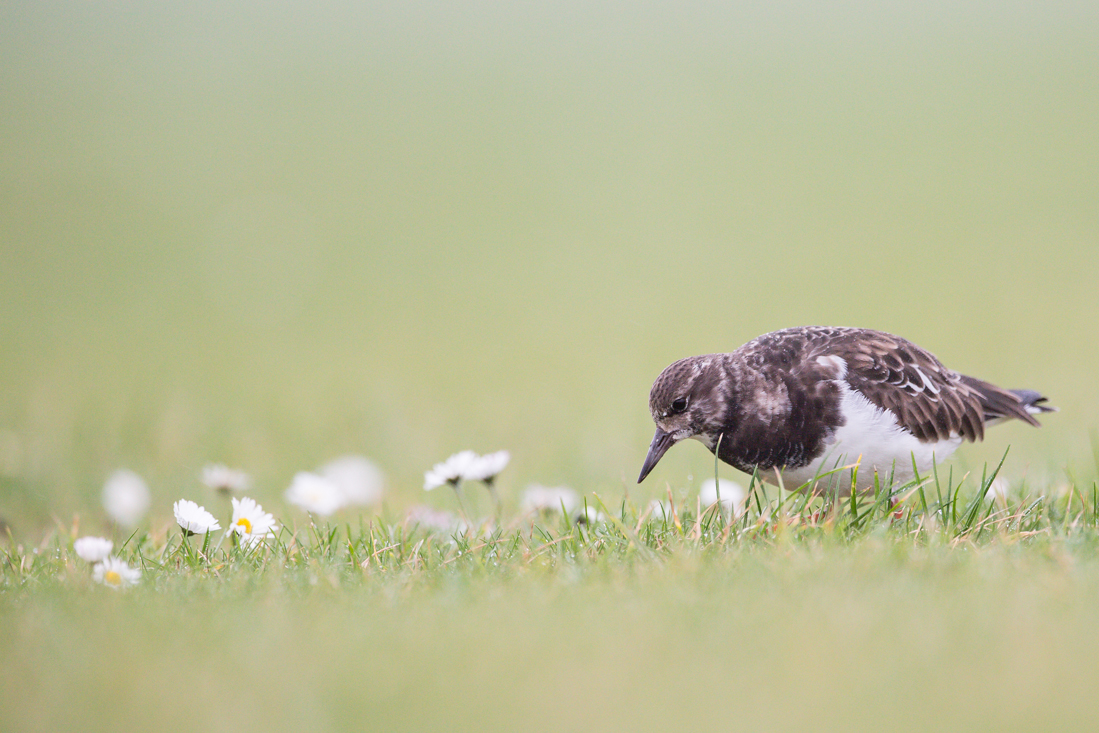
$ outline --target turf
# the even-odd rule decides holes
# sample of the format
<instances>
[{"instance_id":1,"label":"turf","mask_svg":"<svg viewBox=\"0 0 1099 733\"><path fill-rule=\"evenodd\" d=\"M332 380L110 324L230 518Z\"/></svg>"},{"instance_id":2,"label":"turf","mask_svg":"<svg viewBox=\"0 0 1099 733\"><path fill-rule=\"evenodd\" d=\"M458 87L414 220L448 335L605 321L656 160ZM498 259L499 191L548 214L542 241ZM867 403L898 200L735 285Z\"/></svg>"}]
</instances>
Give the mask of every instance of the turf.
<instances>
[{"instance_id":1,"label":"turf","mask_svg":"<svg viewBox=\"0 0 1099 733\"><path fill-rule=\"evenodd\" d=\"M140 585L117 592L97 585L60 532L32 551L14 546L5 554L2 652L6 723L19 730L176 726L181 720L217 731L249 726L423 730L438 728L629 730L698 724L736 729L821 727L914 730L939 725L1031 729L1055 722L1060 730L1088 730L1094 717L1089 692L1096 681L1093 636L1099 580L1097 494L992 499L929 479L898 491L838 502L757 491L743 515L728 521L712 507L699 516L681 504L670 518L655 520L624 502L600 520L577 524L564 517L531 516L459 533L432 532L410 524L305 525L250 550L171 532L163 541L142 534L131 538L120 554L145 570ZM939 497L924 508L920 489Z\"/></svg>"}]
</instances>

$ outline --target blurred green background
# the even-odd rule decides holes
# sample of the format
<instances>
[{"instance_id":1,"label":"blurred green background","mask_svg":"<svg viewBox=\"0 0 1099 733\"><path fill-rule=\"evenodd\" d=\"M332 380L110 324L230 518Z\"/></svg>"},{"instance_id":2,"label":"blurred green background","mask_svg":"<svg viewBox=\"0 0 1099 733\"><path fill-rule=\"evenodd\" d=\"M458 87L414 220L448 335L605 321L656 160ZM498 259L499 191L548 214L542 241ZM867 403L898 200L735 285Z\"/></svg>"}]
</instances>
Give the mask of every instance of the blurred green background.
<instances>
[{"instance_id":1,"label":"blurred green background","mask_svg":"<svg viewBox=\"0 0 1099 733\"><path fill-rule=\"evenodd\" d=\"M99 522L98 492L108 472L125 465L149 478L160 522L176 497L203 498L196 474L206 461L225 461L257 476L256 497L276 509L293 473L348 451L366 453L387 470L394 507L422 500L422 471L457 449L512 450L513 465L501 481L510 501L530 480L643 498L712 470L709 454L694 444L674 450L641 489L631 488L651 435L647 390L663 366L685 355L730 350L762 332L800 324L862 325L899 333L932 350L950 366L1009 387L1039 388L1063 409L1038 432L1016 424L991 431L987 445L962 449L960 465L978 466L1012 444L1007 475L1063 477L1063 469L1094 473L1087 432L1096 424L1099 296L1099 5L1092 3L630 3L116 3L4 3L0 18L0 512L18 534L29 535L77 513Z\"/></svg>"}]
</instances>

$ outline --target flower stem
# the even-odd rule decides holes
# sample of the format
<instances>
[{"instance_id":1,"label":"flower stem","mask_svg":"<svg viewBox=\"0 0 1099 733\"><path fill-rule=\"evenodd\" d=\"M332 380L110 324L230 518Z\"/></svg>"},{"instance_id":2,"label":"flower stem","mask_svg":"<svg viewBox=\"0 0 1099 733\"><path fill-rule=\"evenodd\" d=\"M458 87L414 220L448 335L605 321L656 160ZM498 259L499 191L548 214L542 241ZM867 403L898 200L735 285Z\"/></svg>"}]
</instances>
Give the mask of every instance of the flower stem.
<instances>
[{"instance_id":1,"label":"flower stem","mask_svg":"<svg viewBox=\"0 0 1099 733\"><path fill-rule=\"evenodd\" d=\"M490 478L484 482L489 491L495 506L496 516L499 521L502 514L502 504L494 483L494 479Z\"/></svg>"},{"instance_id":2,"label":"flower stem","mask_svg":"<svg viewBox=\"0 0 1099 733\"><path fill-rule=\"evenodd\" d=\"M462 498L460 482L454 482L452 483L459 506L460 511L464 520L469 524L469 517L464 505Z\"/></svg>"},{"instance_id":3,"label":"flower stem","mask_svg":"<svg viewBox=\"0 0 1099 733\"><path fill-rule=\"evenodd\" d=\"M184 555L184 559L188 566L193 566L193 559L192 555L193 551L189 543L189 535L188 531L184 529L185 530L181 530L181 544L179 550L183 552Z\"/></svg>"}]
</instances>

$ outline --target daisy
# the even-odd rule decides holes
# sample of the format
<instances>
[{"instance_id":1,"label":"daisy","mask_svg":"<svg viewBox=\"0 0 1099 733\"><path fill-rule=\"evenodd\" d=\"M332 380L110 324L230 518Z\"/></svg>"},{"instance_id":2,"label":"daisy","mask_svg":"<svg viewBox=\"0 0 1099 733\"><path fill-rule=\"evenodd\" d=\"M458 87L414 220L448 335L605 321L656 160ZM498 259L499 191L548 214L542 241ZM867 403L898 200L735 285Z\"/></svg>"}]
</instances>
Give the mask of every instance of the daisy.
<instances>
[{"instance_id":1,"label":"daisy","mask_svg":"<svg viewBox=\"0 0 1099 733\"><path fill-rule=\"evenodd\" d=\"M140 569L131 567L124 561L114 556L109 556L102 562L95 565L93 571L93 577L95 581L116 589L134 585L139 582L141 575Z\"/></svg>"},{"instance_id":2,"label":"daisy","mask_svg":"<svg viewBox=\"0 0 1099 733\"><path fill-rule=\"evenodd\" d=\"M1001 503L1006 502L1009 491L1009 484L1005 479L999 478L995 478L991 483L985 494L985 500L999 500Z\"/></svg>"},{"instance_id":3,"label":"daisy","mask_svg":"<svg viewBox=\"0 0 1099 733\"><path fill-rule=\"evenodd\" d=\"M465 450L450 456L446 461L436 464L432 469L425 473L424 489L429 491L448 484L457 489L461 481L468 479L470 470L476 467L479 459L476 453L470 450Z\"/></svg>"},{"instance_id":4,"label":"daisy","mask_svg":"<svg viewBox=\"0 0 1099 733\"><path fill-rule=\"evenodd\" d=\"M278 527L274 520L272 514L264 512L261 506L252 499L247 497L240 499L233 497L232 502L233 512L230 531L236 533L242 544L250 546L260 543L265 539L274 539L274 532Z\"/></svg>"},{"instance_id":5,"label":"daisy","mask_svg":"<svg viewBox=\"0 0 1099 733\"><path fill-rule=\"evenodd\" d=\"M579 504L579 496L573 489L564 486L550 487L535 484L528 487L523 494L521 504L522 510L527 513L536 512L563 512L571 514Z\"/></svg>"},{"instance_id":6,"label":"daisy","mask_svg":"<svg viewBox=\"0 0 1099 733\"><path fill-rule=\"evenodd\" d=\"M333 483L340 489L346 504L353 505L376 505L381 503L383 493L384 475L378 466L364 456L350 455L332 460L319 469L318 474Z\"/></svg>"},{"instance_id":7,"label":"daisy","mask_svg":"<svg viewBox=\"0 0 1099 733\"><path fill-rule=\"evenodd\" d=\"M143 517L148 509L150 502L149 490L144 480L133 471L122 469L114 472L107 480L103 488L102 501L107 514L118 524L127 527L135 527Z\"/></svg>"},{"instance_id":8,"label":"daisy","mask_svg":"<svg viewBox=\"0 0 1099 733\"><path fill-rule=\"evenodd\" d=\"M510 460L510 453L504 449L496 452L477 457L466 470L465 478L469 480L476 480L491 484L499 473L506 467Z\"/></svg>"},{"instance_id":9,"label":"daisy","mask_svg":"<svg viewBox=\"0 0 1099 733\"><path fill-rule=\"evenodd\" d=\"M110 554L113 549L113 541L104 538L88 536L75 540L73 546L75 552L80 558L89 563L99 563L105 560Z\"/></svg>"},{"instance_id":10,"label":"daisy","mask_svg":"<svg viewBox=\"0 0 1099 733\"><path fill-rule=\"evenodd\" d=\"M585 525L590 527L595 524L601 524L606 523L607 519L606 515L602 512L597 510L590 506L586 506L576 513L573 518L574 523L578 525Z\"/></svg>"},{"instance_id":11,"label":"daisy","mask_svg":"<svg viewBox=\"0 0 1099 733\"><path fill-rule=\"evenodd\" d=\"M315 473L307 472L299 472L294 478L290 486L285 493L285 497L288 502L310 513L325 517L334 513L344 505L345 497L339 486L334 482Z\"/></svg>"},{"instance_id":12,"label":"daisy","mask_svg":"<svg viewBox=\"0 0 1099 733\"><path fill-rule=\"evenodd\" d=\"M221 529L219 522L212 514L191 500L179 500L172 505L175 518L180 527L189 535L194 534L206 534L214 530Z\"/></svg>"},{"instance_id":13,"label":"daisy","mask_svg":"<svg viewBox=\"0 0 1099 733\"><path fill-rule=\"evenodd\" d=\"M715 484L714 479L705 479L700 486L700 497L703 511L718 502L718 486L720 490L720 498L723 512L727 515L739 515L743 510L743 503L746 495L742 485L730 480L720 479L720 484Z\"/></svg>"},{"instance_id":14,"label":"daisy","mask_svg":"<svg viewBox=\"0 0 1099 733\"><path fill-rule=\"evenodd\" d=\"M406 516L406 522L419 527L430 532L461 533L468 531L468 524L452 513L444 511L439 511L427 506L414 506Z\"/></svg>"},{"instance_id":15,"label":"daisy","mask_svg":"<svg viewBox=\"0 0 1099 733\"><path fill-rule=\"evenodd\" d=\"M243 492L251 488L251 477L243 471L229 468L222 464L208 464L202 469L201 480L207 487L223 493Z\"/></svg>"}]
</instances>

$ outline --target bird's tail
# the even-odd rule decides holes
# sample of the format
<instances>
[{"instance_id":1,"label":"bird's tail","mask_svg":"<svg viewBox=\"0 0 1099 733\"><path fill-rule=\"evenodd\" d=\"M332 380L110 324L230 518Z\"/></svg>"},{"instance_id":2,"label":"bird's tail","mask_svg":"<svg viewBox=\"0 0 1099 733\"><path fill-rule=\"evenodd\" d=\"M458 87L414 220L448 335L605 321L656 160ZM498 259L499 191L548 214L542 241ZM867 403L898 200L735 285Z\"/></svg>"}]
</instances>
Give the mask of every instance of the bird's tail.
<instances>
[{"instance_id":1,"label":"bird's tail","mask_svg":"<svg viewBox=\"0 0 1099 733\"><path fill-rule=\"evenodd\" d=\"M1059 408L1046 404L1049 400L1038 392L1031 390L1008 390L1019 399L1027 413L1031 415L1052 412L1056 412Z\"/></svg>"},{"instance_id":2,"label":"bird's tail","mask_svg":"<svg viewBox=\"0 0 1099 733\"><path fill-rule=\"evenodd\" d=\"M1031 390L1007 390L975 378L962 375L963 382L977 393L981 401L986 425L993 425L1007 419L1019 419L1036 427L1040 424L1032 415L1048 412L1054 412L1057 408L1047 404L1048 400L1038 392Z\"/></svg>"}]
</instances>

